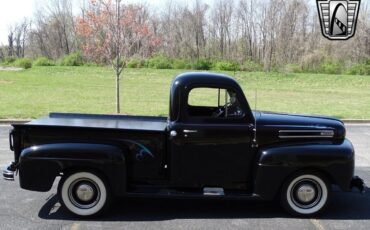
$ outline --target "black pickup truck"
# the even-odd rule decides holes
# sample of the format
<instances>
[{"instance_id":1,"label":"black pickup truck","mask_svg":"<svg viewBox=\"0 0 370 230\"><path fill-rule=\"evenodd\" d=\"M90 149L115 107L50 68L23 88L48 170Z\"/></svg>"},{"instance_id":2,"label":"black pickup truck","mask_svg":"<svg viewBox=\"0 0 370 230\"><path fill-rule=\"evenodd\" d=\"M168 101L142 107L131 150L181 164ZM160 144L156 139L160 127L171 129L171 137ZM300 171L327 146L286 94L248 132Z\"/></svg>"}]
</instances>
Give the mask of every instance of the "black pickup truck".
<instances>
[{"instance_id":1,"label":"black pickup truck","mask_svg":"<svg viewBox=\"0 0 370 230\"><path fill-rule=\"evenodd\" d=\"M19 171L20 186L24 189L43 192L50 190L55 179L60 176L58 193L61 204L69 211L80 216L91 216L99 214L106 210L114 197L161 197L219 199L268 200L279 199L283 207L293 215L308 216L319 214L326 206L330 195L331 185L336 185L344 191L350 191L354 186L364 192L365 186L362 180L354 175L354 150L350 141L345 138L346 131L342 121L333 118L325 117L271 113L251 110L242 90L235 80L225 75L208 73L188 73L177 76L173 81L170 94L170 106L169 117L158 117L111 115L93 115L52 113L48 116L25 124L14 124L9 136L10 148L14 153L15 159L3 172L4 179L14 180L15 173Z\"/></svg>"}]
</instances>

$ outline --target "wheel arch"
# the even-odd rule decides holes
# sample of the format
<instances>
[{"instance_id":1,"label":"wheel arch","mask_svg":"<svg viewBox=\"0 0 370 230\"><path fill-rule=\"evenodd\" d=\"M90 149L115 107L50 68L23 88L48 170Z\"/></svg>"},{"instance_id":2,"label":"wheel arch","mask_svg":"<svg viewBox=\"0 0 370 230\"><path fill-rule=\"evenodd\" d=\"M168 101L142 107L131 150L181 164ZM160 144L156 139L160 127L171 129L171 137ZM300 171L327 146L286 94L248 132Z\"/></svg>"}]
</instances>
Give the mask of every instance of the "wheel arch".
<instances>
[{"instance_id":1,"label":"wheel arch","mask_svg":"<svg viewBox=\"0 0 370 230\"><path fill-rule=\"evenodd\" d=\"M302 170L308 170L320 172L326 176L331 184L337 184L342 190L346 191L350 190L350 182L353 176L354 170L354 153L352 145L349 141L345 140L341 143L336 144L332 143L325 144L309 143L297 145L279 146L266 148L259 151L254 174L254 193L265 199L274 199L280 190L285 180L295 173Z\"/></svg>"},{"instance_id":2,"label":"wheel arch","mask_svg":"<svg viewBox=\"0 0 370 230\"><path fill-rule=\"evenodd\" d=\"M100 177L106 182L109 189L112 189L112 184L106 174L101 170L95 167L81 167L74 166L66 168L65 168L60 172L60 176L63 178L67 177L75 173L82 172L87 172L92 173L99 176Z\"/></svg>"},{"instance_id":3,"label":"wheel arch","mask_svg":"<svg viewBox=\"0 0 370 230\"><path fill-rule=\"evenodd\" d=\"M39 191L49 191L56 177L62 174L74 171L80 171L84 170L97 172L105 177L111 188L113 194L120 195L126 191L126 180L127 176L126 167L126 161L127 149L113 145L80 143L59 143L57 144L49 144L34 146L27 148L22 151L19 167L20 183L21 187L28 190Z\"/></svg>"}]
</instances>

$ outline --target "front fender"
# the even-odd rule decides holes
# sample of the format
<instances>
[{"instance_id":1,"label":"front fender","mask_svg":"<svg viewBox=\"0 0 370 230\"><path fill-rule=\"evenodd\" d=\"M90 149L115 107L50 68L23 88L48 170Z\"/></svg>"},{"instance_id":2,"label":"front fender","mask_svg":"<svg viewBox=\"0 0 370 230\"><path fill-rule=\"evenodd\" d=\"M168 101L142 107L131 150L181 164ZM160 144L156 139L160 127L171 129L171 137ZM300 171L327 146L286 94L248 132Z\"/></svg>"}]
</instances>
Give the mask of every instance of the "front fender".
<instances>
[{"instance_id":1,"label":"front fender","mask_svg":"<svg viewBox=\"0 0 370 230\"><path fill-rule=\"evenodd\" d=\"M121 194L125 191L126 183L126 163L125 158L126 150L120 148L116 146L104 144L72 143L59 143L55 144L47 144L29 147L23 150L20 157L19 166L20 186L25 189L36 191L49 191L51 188L56 176L63 172L70 170L93 170L102 173L108 181L114 194Z\"/></svg>"},{"instance_id":2,"label":"front fender","mask_svg":"<svg viewBox=\"0 0 370 230\"><path fill-rule=\"evenodd\" d=\"M326 174L329 178L331 183L336 184L342 189L346 191L350 190L350 185L354 170L354 150L351 142L346 139L342 142L338 143L328 142L306 143L291 145L278 146L261 149L258 156L258 163L256 166L255 175L254 192L262 197L266 199L273 199L288 176L297 171L307 169L318 170Z\"/></svg>"}]
</instances>

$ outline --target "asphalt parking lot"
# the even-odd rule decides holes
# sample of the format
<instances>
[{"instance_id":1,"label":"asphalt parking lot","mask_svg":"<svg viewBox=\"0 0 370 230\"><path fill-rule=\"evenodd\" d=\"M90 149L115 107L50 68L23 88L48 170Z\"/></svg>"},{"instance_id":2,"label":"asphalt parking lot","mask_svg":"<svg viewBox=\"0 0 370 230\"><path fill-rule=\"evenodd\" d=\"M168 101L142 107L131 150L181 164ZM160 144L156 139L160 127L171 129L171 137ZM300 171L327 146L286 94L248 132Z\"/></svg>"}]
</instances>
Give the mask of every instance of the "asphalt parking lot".
<instances>
[{"instance_id":1,"label":"asphalt parking lot","mask_svg":"<svg viewBox=\"0 0 370 230\"><path fill-rule=\"evenodd\" d=\"M101 218L92 220L82 220L76 218L60 207L56 193L57 180L51 191L44 193L32 192L20 189L17 181L11 182L0 179L0 229L70 229L74 230L81 229L302 229L317 229L321 230L328 229L370 229L370 193L369 188L364 195L358 192L346 193L335 190L326 213L317 219L306 219L294 218L286 214L277 203L271 202L212 201L192 200L142 199L123 199L116 202L109 213ZM363 178L368 185L370 185L370 124L352 124L347 126L347 136L354 144L356 151L356 174ZM0 125L0 166L4 165L14 158L8 147L8 134L9 126Z\"/></svg>"}]
</instances>

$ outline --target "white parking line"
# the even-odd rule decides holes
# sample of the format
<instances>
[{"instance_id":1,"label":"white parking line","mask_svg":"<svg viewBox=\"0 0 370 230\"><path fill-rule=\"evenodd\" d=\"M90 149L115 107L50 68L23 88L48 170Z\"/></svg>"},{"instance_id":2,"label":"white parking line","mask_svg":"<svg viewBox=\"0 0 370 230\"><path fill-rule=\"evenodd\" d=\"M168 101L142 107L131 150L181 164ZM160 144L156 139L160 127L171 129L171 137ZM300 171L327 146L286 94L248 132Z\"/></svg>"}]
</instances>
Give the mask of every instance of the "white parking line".
<instances>
[{"instance_id":1,"label":"white parking line","mask_svg":"<svg viewBox=\"0 0 370 230\"><path fill-rule=\"evenodd\" d=\"M319 220L315 219L310 219L310 222L315 226L317 230L325 230L325 227L321 224Z\"/></svg>"},{"instance_id":2,"label":"white parking line","mask_svg":"<svg viewBox=\"0 0 370 230\"><path fill-rule=\"evenodd\" d=\"M70 229L73 230L78 230L80 228L80 224L78 223L73 223Z\"/></svg>"}]
</instances>

